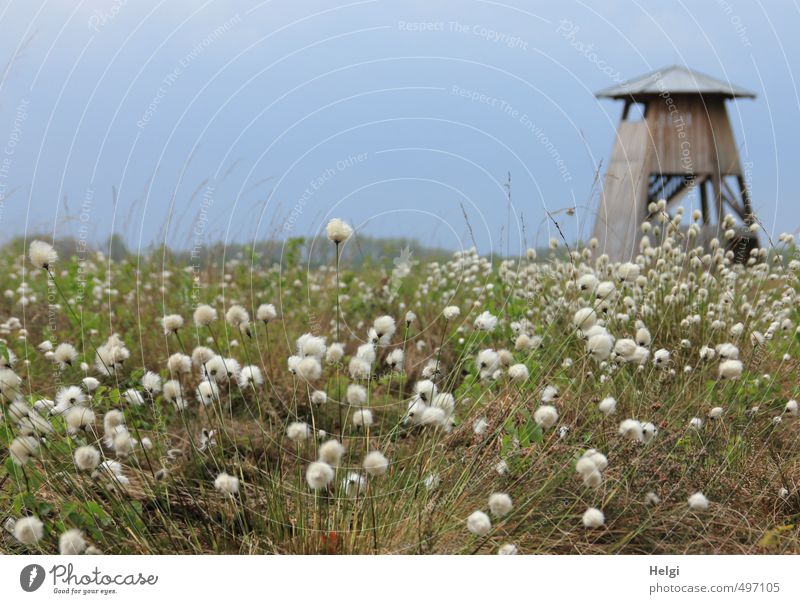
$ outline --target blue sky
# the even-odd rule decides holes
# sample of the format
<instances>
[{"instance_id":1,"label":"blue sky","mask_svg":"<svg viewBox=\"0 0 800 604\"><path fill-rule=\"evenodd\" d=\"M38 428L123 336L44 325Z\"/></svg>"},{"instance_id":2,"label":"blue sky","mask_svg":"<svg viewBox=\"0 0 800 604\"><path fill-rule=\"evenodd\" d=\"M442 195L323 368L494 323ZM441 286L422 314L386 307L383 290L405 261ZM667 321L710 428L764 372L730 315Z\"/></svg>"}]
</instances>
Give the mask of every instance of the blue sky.
<instances>
[{"instance_id":1,"label":"blue sky","mask_svg":"<svg viewBox=\"0 0 800 604\"><path fill-rule=\"evenodd\" d=\"M470 245L473 237L483 252L543 243L553 234L545 212L554 212L570 240L589 236L597 199L591 187L598 164L607 160L621 109L617 102L595 100L593 93L614 83L677 62L756 91L758 98L728 105L757 211L773 233L800 228L800 179L798 71L800 8L795 0L768 2L738 0L561 2L448 0L300 1L15 0L0 3L0 56L6 68L0 87L0 239L25 232L79 234L97 242L116 231L135 249L163 241L182 248L217 240L251 241L260 238L316 234L330 216L341 216L372 236L409 236L450 248ZM504 183L511 172L513 215L510 220ZM562 210L575 204L578 213L570 217Z\"/></svg>"}]
</instances>

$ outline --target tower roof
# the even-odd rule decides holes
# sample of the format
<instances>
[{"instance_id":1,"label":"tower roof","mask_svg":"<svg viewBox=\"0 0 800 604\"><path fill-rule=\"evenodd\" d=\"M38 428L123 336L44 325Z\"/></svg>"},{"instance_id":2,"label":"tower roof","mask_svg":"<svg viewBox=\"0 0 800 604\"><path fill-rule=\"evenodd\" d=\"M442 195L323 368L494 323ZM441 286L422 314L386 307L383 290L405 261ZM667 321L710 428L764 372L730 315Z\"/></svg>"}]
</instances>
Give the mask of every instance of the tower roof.
<instances>
[{"instance_id":1,"label":"tower roof","mask_svg":"<svg viewBox=\"0 0 800 604\"><path fill-rule=\"evenodd\" d=\"M702 73L677 65L673 65L627 81L619 85L604 89L596 93L597 98L615 98L640 97L663 94L665 91L671 94L688 94L717 95L729 98L755 98L755 93Z\"/></svg>"}]
</instances>

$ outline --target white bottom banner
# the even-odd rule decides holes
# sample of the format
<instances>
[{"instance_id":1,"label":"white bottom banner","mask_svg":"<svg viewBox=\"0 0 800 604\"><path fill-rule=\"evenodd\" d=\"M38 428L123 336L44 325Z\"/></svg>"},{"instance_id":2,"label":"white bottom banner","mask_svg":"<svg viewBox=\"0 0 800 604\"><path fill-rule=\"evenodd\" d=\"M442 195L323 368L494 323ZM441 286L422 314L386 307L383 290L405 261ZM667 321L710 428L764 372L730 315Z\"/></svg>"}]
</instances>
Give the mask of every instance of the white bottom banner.
<instances>
[{"instance_id":1,"label":"white bottom banner","mask_svg":"<svg viewBox=\"0 0 800 604\"><path fill-rule=\"evenodd\" d=\"M191 598L195 602L225 602L240 596L258 596L260 601L305 601L319 598L327 604L354 601L368 594L385 602L404 602L423 595L426 602L439 597L458 602L498 602L568 597L572 601L601 602L681 601L714 602L799 602L798 558L789 556L490 556L468 557L442 556L417 557L227 556L102 556L98 557L0 556L0 578L4 602L104 601L118 603Z\"/></svg>"}]
</instances>

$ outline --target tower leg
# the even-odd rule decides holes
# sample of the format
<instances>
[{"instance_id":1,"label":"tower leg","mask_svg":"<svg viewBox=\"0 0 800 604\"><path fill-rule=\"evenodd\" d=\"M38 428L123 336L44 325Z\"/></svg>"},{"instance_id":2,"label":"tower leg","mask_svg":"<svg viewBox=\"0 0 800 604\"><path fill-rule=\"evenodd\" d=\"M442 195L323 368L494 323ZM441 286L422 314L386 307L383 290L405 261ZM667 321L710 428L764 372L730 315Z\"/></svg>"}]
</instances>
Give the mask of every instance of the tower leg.
<instances>
[{"instance_id":1,"label":"tower leg","mask_svg":"<svg viewBox=\"0 0 800 604\"><path fill-rule=\"evenodd\" d=\"M748 190L743 175L738 175L737 179L744 208L745 217L744 221L748 226L753 223L754 219L751 202Z\"/></svg>"},{"instance_id":2,"label":"tower leg","mask_svg":"<svg viewBox=\"0 0 800 604\"><path fill-rule=\"evenodd\" d=\"M701 207L703 222L704 226L705 225L709 224L710 220L708 198L708 177L703 177L699 184Z\"/></svg>"}]
</instances>

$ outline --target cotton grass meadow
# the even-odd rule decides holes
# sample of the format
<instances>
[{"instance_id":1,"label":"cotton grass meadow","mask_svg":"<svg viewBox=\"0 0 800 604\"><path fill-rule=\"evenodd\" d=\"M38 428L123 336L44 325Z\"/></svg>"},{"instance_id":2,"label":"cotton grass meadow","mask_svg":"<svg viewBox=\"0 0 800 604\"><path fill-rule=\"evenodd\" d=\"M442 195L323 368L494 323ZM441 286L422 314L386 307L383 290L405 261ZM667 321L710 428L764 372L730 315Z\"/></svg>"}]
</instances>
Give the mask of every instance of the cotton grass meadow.
<instances>
[{"instance_id":1,"label":"cotton grass meadow","mask_svg":"<svg viewBox=\"0 0 800 604\"><path fill-rule=\"evenodd\" d=\"M790 235L736 263L724 240L698 247L698 227L665 217L643 226L643 243L632 262L613 263L590 243L569 249L557 239L516 259L487 258L465 249L442 261L409 261L398 281L395 266L371 262L356 270L346 258L357 232L343 220L333 219L324 230L332 262L311 268L294 255L274 267L242 255L220 259L198 274L164 253L114 260L97 251L81 259L44 241L10 244L0 253L5 269L0 276L0 381L2 468L0 472L1 548L4 553L121 554L217 553L350 554L531 554L800 553L800 496L798 389L800 262Z\"/></svg>"}]
</instances>

